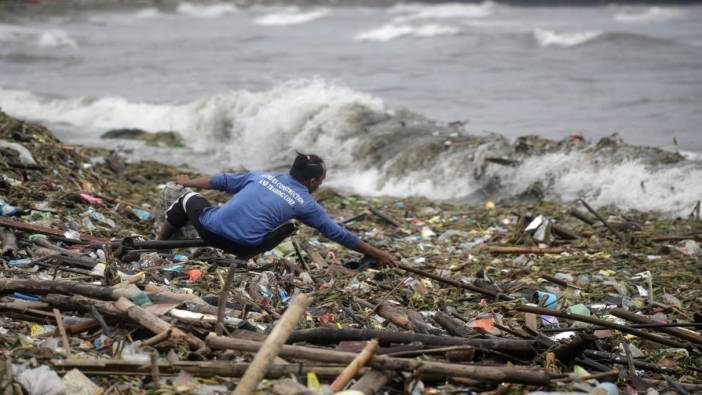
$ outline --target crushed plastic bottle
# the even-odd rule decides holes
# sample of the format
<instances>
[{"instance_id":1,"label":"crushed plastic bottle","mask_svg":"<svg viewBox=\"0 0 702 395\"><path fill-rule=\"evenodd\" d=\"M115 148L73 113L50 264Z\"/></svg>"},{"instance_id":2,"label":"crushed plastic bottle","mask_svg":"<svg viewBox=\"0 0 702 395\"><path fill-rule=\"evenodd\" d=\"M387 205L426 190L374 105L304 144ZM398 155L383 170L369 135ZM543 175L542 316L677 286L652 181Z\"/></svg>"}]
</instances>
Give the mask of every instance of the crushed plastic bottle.
<instances>
[{"instance_id":1,"label":"crushed plastic bottle","mask_svg":"<svg viewBox=\"0 0 702 395\"><path fill-rule=\"evenodd\" d=\"M0 199L0 216L14 216L18 214L18 209L15 207L6 202L4 199Z\"/></svg>"},{"instance_id":2,"label":"crushed plastic bottle","mask_svg":"<svg viewBox=\"0 0 702 395\"><path fill-rule=\"evenodd\" d=\"M152 214L148 211L141 209L137 208L133 208L132 207L131 212L141 220L145 221L149 220L152 216Z\"/></svg>"}]
</instances>

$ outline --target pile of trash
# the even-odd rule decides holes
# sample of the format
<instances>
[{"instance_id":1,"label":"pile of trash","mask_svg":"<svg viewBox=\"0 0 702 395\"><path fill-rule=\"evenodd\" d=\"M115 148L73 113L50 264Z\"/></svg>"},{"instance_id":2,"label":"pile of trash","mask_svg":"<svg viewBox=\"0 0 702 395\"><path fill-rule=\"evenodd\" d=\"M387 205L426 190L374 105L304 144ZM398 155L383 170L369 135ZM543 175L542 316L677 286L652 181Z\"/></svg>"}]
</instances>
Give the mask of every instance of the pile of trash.
<instances>
[{"instance_id":1,"label":"pile of trash","mask_svg":"<svg viewBox=\"0 0 702 395\"><path fill-rule=\"evenodd\" d=\"M488 202L478 207L413 199L372 199L322 189L316 196L333 218L372 244L392 252L401 263L395 268L380 267L371 259L349 251L305 227L273 250L246 261L191 240L154 241L170 181L184 170L153 162L129 162L109 150L63 144L43 127L0 114L0 237L2 248L0 262L0 391L4 394L74 394L167 392L205 394L230 392L278 394L595 393L693 393L702 391L702 292L699 203L689 218L666 218L652 212L621 212L614 208L594 209L585 202ZM209 199L223 203L228 196L210 191Z\"/></svg>"}]
</instances>

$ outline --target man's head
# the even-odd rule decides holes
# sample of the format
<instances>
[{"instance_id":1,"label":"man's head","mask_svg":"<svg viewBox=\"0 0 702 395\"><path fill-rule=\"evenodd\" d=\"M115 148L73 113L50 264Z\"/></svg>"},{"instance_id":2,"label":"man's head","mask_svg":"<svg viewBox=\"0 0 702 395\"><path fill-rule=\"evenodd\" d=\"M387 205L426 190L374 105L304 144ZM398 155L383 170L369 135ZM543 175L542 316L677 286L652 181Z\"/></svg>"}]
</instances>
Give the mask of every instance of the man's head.
<instances>
[{"instance_id":1,"label":"man's head","mask_svg":"<svg viewBox=\"0 0 702 395\"><path fill-rule=\"evenodd\" d=\"M319 156L312 154L302 154L298 152L289 173L292 177L306 186L311 193L317 190L324 180L326 176L326 168L323 160Z\"/></svg>"}]
</instances>

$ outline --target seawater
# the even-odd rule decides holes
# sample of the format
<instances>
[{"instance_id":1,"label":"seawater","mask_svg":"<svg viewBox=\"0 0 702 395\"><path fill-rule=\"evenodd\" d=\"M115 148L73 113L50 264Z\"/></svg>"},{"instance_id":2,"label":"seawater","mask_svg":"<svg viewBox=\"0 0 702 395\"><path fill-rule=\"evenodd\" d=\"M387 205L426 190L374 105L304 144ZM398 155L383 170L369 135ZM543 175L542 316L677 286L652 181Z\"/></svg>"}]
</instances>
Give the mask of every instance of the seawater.
<instances>
[{"instance_id":1,"label":"seawater","mask_svg":"<svg viewBox=\"0 0 702 395\"><path fill-rule=\"evenodd\" d=\"M184 163L211 172L234 167L283 168L295 149L318 152L330 161L332 185L367 194L403 196L420 195L443 199L515 197L535 183L545 184L548 197L569 200L584 196L596 204L682 212L702 195L699 155L702 147L702 5L672 6L517 7L491 3L400 3L383 7L349 6L238 6L231 3L182 3L145 7L127 6L4 16L0 26L0 107L11 115L45 122L71 143L119 145L134 151L134 157L155 157L171 163ZM655 146L688 158L674 164L653 162L646 151L616 160L584 150L549 152L521 158L514 168L483 162L489 155L509 155L515 137L528 134L559 140L578 133L593 143L616 132L628 144ZM138 144L100 141L98 136L108 129L125 127L179 131L188 142L185 150L156 149ZM501 135L474 145L469 136L484 136Z\"/></svg>"}]
</instances>

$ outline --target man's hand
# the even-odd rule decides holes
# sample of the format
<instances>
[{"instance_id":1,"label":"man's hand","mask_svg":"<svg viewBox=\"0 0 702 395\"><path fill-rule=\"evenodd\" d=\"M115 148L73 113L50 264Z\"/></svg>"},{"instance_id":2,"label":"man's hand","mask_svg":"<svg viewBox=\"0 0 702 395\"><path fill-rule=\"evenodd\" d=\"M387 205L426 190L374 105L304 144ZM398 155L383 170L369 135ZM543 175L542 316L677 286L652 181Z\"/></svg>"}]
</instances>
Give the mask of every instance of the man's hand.
<instances>
[{"instance_id":1,"label":"man's hand","mask_svg":"<svg viewBox=\"0 0 702 395\"><path fill-rule=\"evenodd\" d=\"M362 241L361 241L355 246L354 250L369 256L376 260L376 261L380 266L395 267L397 266L397 262L393 256L387 252L374 247Z\"/></svg>"},{"instance_id":2,"label":"man's hand","mask_svg":"<svg viewBox=\"0 0 702 395\"><path fill-rule=\"evenodd\" d=\"M377 263L382 266L393 267L397 267L397 262L393 256L389 253L385 251L377 249L376 248L377 251L375 256L373 256Z\"/></svg>"},{"instance_id":3,"label":"man's hand","mask_svg":"<svg viewBox=\"0 0 702 395\"><path fill-rule=\"evenodd\" d=\"M186 175L179 175L175 177L175 182L185 187L188 187L189 185L190 177Z\"/></svg>"}]
</instances>

